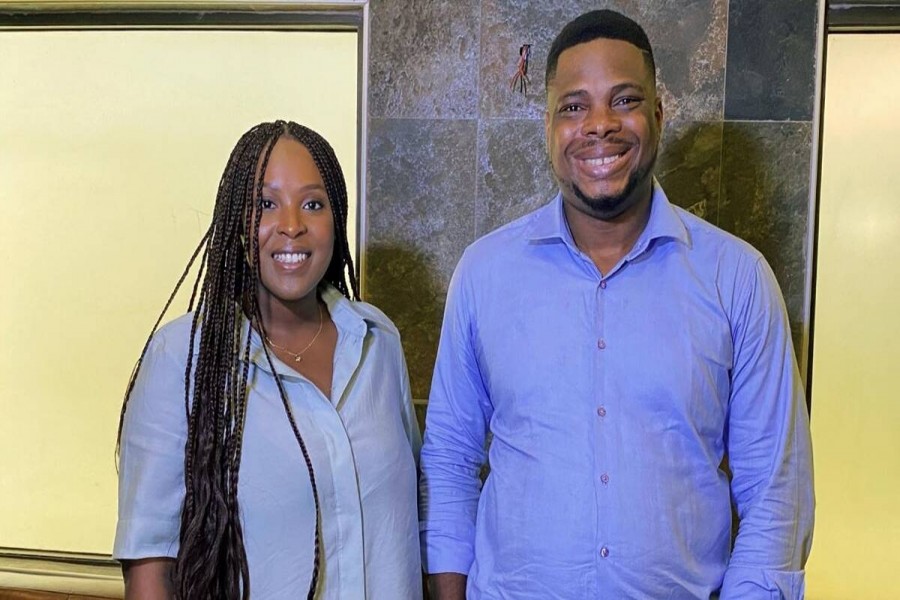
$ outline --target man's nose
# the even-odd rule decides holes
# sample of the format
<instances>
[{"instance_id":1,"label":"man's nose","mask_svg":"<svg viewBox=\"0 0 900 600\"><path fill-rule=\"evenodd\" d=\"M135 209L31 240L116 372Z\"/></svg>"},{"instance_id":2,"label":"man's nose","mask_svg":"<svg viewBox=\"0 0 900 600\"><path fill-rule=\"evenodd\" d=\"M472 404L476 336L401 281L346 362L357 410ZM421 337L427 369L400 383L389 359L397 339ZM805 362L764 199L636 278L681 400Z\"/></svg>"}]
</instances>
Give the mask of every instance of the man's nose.
<instances>
[{"instance_id":1,"label":"man's nose","mask_svg":"<svg viewBox=\"0 0 900 600\"><path fill-rule=\"evenodd\" d=\"M606 106L599 106L590 108L584 120L582 128L582 134L588 136L605 137L611 133L620 130L621 126L621 121L617 112L610 107Z\"/></svg>"}]
</instances>

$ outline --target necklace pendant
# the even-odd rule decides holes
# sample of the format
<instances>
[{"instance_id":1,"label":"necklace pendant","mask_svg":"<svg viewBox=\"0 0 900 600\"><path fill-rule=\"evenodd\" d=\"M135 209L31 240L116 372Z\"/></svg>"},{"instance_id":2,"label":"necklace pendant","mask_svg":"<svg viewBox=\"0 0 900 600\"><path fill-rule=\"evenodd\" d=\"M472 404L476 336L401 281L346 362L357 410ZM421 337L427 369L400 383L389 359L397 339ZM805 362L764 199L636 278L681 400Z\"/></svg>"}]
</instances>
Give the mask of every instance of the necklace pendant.
<instances>
[{"instance_id":1,"label":"necklace pendant","mask_svg":"<svg viewBox=\"0 0 900 600\"><path fill-rule=\"evenodd\" d=\"M297 356L294 358L294 362L296 363L300 363L302 360L302 356Z\"/></svg>"}]
</instances>

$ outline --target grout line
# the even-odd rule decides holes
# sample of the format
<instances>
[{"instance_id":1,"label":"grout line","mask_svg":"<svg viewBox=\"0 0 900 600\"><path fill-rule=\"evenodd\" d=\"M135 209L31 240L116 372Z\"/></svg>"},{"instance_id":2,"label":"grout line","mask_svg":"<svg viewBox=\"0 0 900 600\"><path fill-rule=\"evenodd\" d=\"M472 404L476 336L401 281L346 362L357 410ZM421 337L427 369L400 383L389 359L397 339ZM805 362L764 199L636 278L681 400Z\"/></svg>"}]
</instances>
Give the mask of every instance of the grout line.
<instances>
[{"instance_id":1,"label":"grout line","mask_svg":"<svg viewBox=\"0 0 900 600\"><path fill-rule=\"evenodd\" d=\"M474 147L474 163L473 167L474 189L473 199L470 244L478 238L478 212L480 188L479 179L479 160L480 140L483 132L482 123L481 98L481 56L483 32L483 0L479 0L478 9L478 32L476 54L476 69L477 73L476 80L476 121Z\"/></svg>"},{"instance_id":2,"label":"grout line","mask_svg":"<svg viewBox=\"0 0 900 600\"><path fill-rule=\"evenodd\" d=\"M716 221L713 225L720 226L723 207L724 185L725 176L724 173L725 167L724 163L725 143L725 125L726 121L725 117L727 97L728 55L730 36L730 0L723 0L726 2L725 29L725 66L723 70L722 99L720 151L718 175L719 179L718 184L718 192L716 200L717 204L715 212Z\"/></svg>"}]
</instances>

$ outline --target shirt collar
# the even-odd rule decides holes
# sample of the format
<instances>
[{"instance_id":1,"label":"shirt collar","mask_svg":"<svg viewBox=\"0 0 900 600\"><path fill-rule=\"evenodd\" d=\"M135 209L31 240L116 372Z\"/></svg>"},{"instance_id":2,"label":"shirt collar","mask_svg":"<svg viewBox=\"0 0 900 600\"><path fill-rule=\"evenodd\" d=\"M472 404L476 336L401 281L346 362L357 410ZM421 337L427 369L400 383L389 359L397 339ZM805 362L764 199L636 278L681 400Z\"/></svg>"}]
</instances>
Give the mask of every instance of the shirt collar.
<instances>
[{"instance_id":1,"label":"shirt collar","mask_svg":"<svg viewBox=\"0 0 900 600\"><path fill-rule=\"evenodd\" d=\"M669 238L690 246L690 239L688 231L677 212L668 200L658 181L654 178L652 191L650 215L646 225L629 256L638 254L647 248L652 241L658 238ZM561 192L553 200L535 213L527 239L535 242L562 241L574 248L575 244L565 216Z\"/></svg>"},{"instance_id":2,"label":"shirt collar","mask_svg":"<svg viewBox=\"0 0 900 600\"><path fill-rule=\"evenodd\" d=\"M680 242L689 247L690 243L690 237L687 229L676 209L669 201L658 181L654 177L650 215L646 226L629 254L629 258L643 252L655 239L669 239Z\"/></svg>"}]
</instances>

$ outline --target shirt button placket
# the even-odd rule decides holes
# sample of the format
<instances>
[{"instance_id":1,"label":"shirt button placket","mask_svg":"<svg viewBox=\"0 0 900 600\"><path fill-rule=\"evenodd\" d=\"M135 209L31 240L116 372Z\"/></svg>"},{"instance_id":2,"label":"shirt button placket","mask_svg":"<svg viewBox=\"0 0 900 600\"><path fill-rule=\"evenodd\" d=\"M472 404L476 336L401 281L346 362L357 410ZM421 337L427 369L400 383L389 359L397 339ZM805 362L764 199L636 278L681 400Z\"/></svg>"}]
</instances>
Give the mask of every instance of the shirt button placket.
<instances>
[{"instance_id":1,"label":"shirt button placket","mask_svg":"<svg viewBox=\"0 0 900 600\"><path fill-rule=\"evenodd\" d=\"M604 324L605 320L606 298L607 281L603 278L599 283L597 291L597 297L599 308L599 327L596 344L598 351L603 352L607 349L607 342L605 338L605 329ZM601 472L597 480L600 484L596 490L599 502L604 505L611 500L607 497L610 478L608 472ZM598 419L602 422L607 418L607 409L605 404L598 404L595 410ZM607 559L611 553L607 545L601 545L598 550L598 554L601 560ZM606 356L597 354L598 361L602 364L606 362ZM605 379L600 382L601 390L606 390ZM601 526L600 538L606 537Z\"/></svg>"},{"instance_id":2,"label":"shirt button placket","mask_svg":"<svg viewBox=\"0 0 900 600\"><path fill-rule=\"evenodd\" d=\"M604 337L599 337L597 343L598 349L603 350L607 347ZM602 280L599 284L600 290L605 290L607 286L606 280ZM603 300L598 298L602 306ZM603 295L598 292L598 297Z\"/></svg>"}]
</instances>

